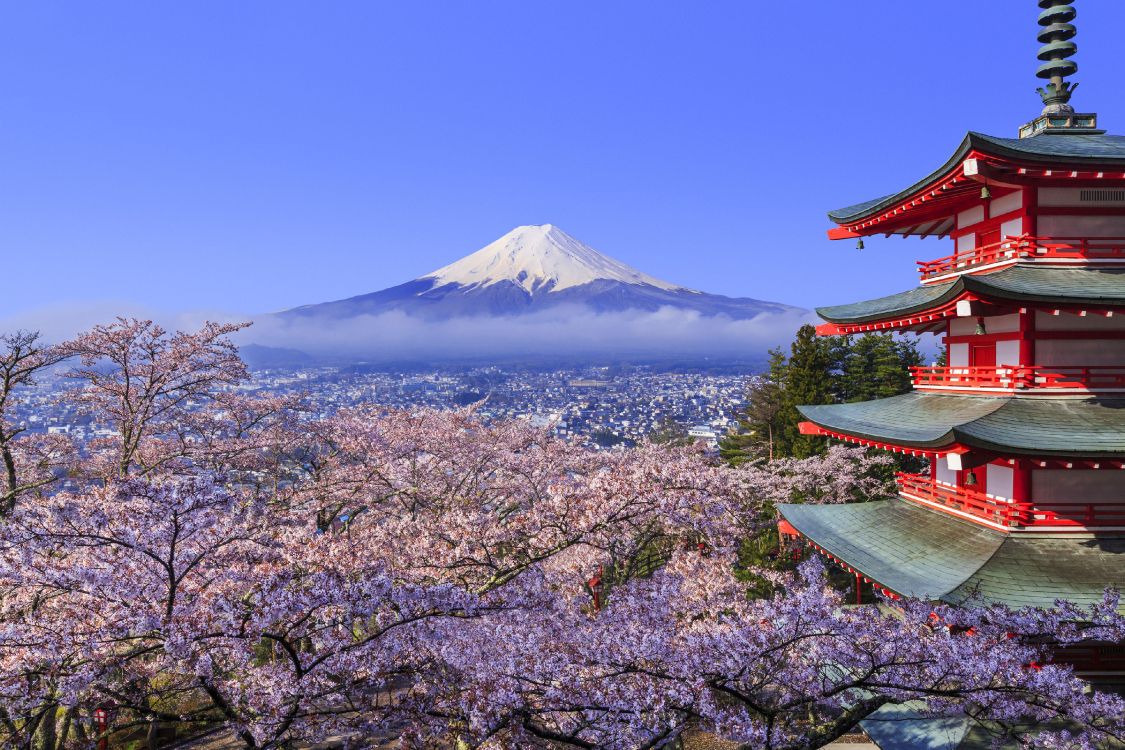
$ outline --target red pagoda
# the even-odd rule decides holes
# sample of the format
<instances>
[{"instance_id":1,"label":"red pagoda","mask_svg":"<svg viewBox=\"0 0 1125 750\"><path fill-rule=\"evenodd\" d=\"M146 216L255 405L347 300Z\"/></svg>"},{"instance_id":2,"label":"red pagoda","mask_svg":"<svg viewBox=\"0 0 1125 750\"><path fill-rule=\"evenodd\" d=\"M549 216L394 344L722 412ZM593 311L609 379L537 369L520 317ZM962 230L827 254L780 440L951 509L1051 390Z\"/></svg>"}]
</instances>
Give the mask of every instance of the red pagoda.
<instances>
[{"instance_id":1,"label":"red pagoda","mask_svg":"<svg viewBox=\"0 0 1125 750\"><path fill-rule=\"evenodd\" d=\"M876 234L948 238L954 246L946 257L917 263L921 283L913 289L877 299L821 308L820 335L843 335L872 331L935 333L943 337L945 357L941 366L915 368L911 393L867 402L802 407L802 432L929 459L928 473L899 475L897 498L839 506L787 505L780 507L782 533L800 540L856 576L857 591L869 585L891 597L918 597L961 604L974 595L1013 606L1051 606L1060 598L1083 604L1100 601L1106 586L1125 586L1125 136L1106 135L1094 114L1077 113L1070 104L1075 9L1063 0L1039 0L1044 112L1010 139L970 132L944 165L897 193L831 212L830 238L857 241ZM1109 647L1066 655L1091 680L1120 684L1125 666L1121 651Z\"/></svg>"}]
</instances>

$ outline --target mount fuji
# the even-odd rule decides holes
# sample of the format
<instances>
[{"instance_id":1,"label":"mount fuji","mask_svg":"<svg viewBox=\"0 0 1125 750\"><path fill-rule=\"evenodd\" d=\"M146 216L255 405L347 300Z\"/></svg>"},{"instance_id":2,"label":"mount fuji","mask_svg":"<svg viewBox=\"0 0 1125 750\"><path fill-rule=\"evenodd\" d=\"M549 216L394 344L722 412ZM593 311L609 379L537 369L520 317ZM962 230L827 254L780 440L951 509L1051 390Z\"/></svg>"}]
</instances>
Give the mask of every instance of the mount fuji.
<instances>
[{"instance_id":1,"label":"mount fuji","mask_svg":"<svg viewBox=\"0 0 1125 750\"><path fill-rule=\"evenodd\" d=\"M709 294L655 278L597 251L550 224L518 227L480 250L414 280L376 292L330 302L308 305L258 317L243 342L243 354L254 367L303 366L310 361L363 363L516 362L527 364L554 362L648 362L713 363L763 362L767 348L787 341L810 314L806 310L777 303Z\"/></svg>"},{"instance_id":2,"label":"mount fuji","mask_svg":"<svg viewBox=\"0 0 1125 750\"><path fill-rule=\"evenodd\" d=\"M330 302L301 306L274 315L286 321L315 318L324 323L394 312L429 321L471 317L508 317L539 313L550 309L573 307L579 312L614 313L629 311L653 312L670 308L707 317L722 316L736 320L749 320L765 313L780 314L804 313L797 308L773 302L709 294L657 279L589 247L557 227L549 224L518 227L481 249L457 261L411 281L376 292Z\"/></svg>"}]
</instances>

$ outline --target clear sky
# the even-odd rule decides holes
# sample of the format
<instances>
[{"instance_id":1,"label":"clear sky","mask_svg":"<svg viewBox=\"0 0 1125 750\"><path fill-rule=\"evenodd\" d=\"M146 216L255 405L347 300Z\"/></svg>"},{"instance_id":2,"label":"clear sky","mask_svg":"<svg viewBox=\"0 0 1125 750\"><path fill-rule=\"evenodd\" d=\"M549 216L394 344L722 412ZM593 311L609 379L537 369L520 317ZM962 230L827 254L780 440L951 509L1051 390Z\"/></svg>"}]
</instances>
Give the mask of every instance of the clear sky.
<instances>
[{"instance_id":1,"label":"clear sky","mask_svg":"<svg viewBox=\"0 0 1125 750\"><path fill-rule=\"evenodd\" d=\"M914 261L948 254L945 242L870 240L865 251L825 240L825 211L897 190L944 162L968 129L1009 136L1038 113L1035 0L728 2L466 0L334 1L35 2L0 5L0 318L47 307L105 301L161 310L267 311L374 291L432 271L522 224L554 223L581 240L655 276L707 291L812 306L887 294L915 284ZM1078 109L1097 111L1112 132L1125 133L1124 1L1078 0Z\"/></svg>"}]
</instances>

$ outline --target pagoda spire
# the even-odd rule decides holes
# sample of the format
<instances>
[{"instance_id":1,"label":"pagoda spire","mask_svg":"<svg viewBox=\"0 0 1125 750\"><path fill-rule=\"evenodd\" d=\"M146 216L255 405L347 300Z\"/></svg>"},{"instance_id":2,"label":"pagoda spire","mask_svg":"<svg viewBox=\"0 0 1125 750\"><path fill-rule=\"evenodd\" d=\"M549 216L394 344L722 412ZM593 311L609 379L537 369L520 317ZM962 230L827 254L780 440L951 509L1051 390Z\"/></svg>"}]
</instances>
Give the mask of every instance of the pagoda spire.
<instances>
[{"instance_id":1,"label":"pagoda spire","mask_svg":"<svg viewBox=\"0 0 1125 750\"><path fill-rule=\"evenodd\" d=\"M1041 28L1037 39L1042 45L1038 52L1038 59L1043 61L1037 72L1038 77L1050 82L1038 91L1045 105L1042 115L1074 112L1069 102L1077 83L1072 84L1064 79L1078 71L1078 64L1068 59L1077 52L1077 46L1072 40L1078 31L1071 22L1076 18L1076 9L1066 0L1039 0L1039 6L1044 9L1037 18Z\"/></svg>"},{"instance_id":2,"label":"pagoda spire","mask_svg":"<svg viewBox=\"0 0 1125 750\"><path fill-rule=\"evenodd\" d=\"M1038 90L1044 105L1041 116L1019 128L1020 139L1045 134L1089 135L1104 134L1104 130L1097 129L1097 115L1090 113L1077 114L1069 102L1078 84L1065 80L1078 71L1078 64L1070 59L1079 50L1073 39L1078 31L1073 23L1077 15L1072 0L1037 0L1041 11L1038 17L1040 46L1037 57L1041 62L1036 76L1048 82Z\"/></svg>"}]
</instances>

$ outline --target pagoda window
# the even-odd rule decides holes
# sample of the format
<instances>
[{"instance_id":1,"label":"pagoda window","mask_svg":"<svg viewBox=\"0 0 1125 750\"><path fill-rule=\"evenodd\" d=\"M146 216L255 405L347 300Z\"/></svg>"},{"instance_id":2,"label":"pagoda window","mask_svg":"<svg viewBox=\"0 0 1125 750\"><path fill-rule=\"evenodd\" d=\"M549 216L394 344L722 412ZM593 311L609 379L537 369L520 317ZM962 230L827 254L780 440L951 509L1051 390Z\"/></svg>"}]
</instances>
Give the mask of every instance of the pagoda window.
<instances>
[{"instance_id":1,"label":"pagoda window","mask_svg":"<svg viewBox=\"0 0 1125 750\"><path fill-rule=\"evenodd\" d=\"M954 343L949 345L949 350L948 361L950 367L969 367L969 345L966 343Z\"/></svg>"},{"instance_id":2,"label":"pagoda window","mask_svg":"<svg viewBox=\"0 0 1125 750\"><path fill-rule=\"evenodd\" d=\"M957 253L962 253L970 251L977 247L976 239L977 235L971 232L957 237L956 244Z\"/></svg>"},{"instance_id":3,"label":"pagoda window","mask_svg":"<svg viewBox=\"0 0 1125 750\"><path fill-rule=\"evenodd\" d=\"M1016 211L1022 210L1023 206L1023 190L1017 190L992 200L989 206L989 215L994 218Z\"/></svg>"},{"instance_id":4,"label":"pagoda window","mask_svg":"<svg viewBox=\"0 0 1125 750\"><path fill-rule=\"evenodd\" d=\"M961 212L957 216L957 228L961 229L978 224L985 220L985 208L982 204Z\"/></svg>"},{"instance_id":5,"label":"pagoda window","mask_svg":"<svg viewBox=\"0 0 1125 750\"><path fill-rule=\"evenodd\" d=\"M1095 333L1117 331L1125 331L1125 315L1115 315L1111 317L1107 317L1100 315L1090 315L1082 316L1077 314L1060 311L1059 315L1053 315L1050 311L1038 310L1036 315L1035 326L1037 331L1044 332L1064 331L1073 332L1086 332Z\"/></svg>"},{"instance_id":6,"label":"pagoda window","mask_svg":"<svg viewBox=\"0 0 1125 750\"><path fill-rule=\"evenodd\" d=\"M1002 365L1018 365L1022 364L1020 351L1022 343L1018 340L1004 340L996 342L996 352L995 356L997 364Z\"/></svg>"},{"instance_id":7,"label":"pagoda window","mask_svg":"<svg viewBox=\"0 0 1125 750\"><path fill-rule=\"evenodd\" d=\"M953 487L957 486L957 471L950 469L946 460L936 460L931 463L935 468L934 480L939 483Z\"/></svg>"},{"instance_id":8,"label":"pagoda window","mask_svg":"<svg viewBox=\"0 0 1125 750\"><path fill-rule=\"evenodd\" d=\"M949 332L951 336L972 336L978 333L978 323L982 324L987 334L1014 333L1020 331L1020 321L1018 312L1013 314L981 317L973 316L951 319Z\"/></svg>"},{"instance_id":9,"label":"pagoda window","mask_svg":"<svg viewBox=\"0 0 1125 750\"><path fill-rule=\"evenodd\" d=\"M1045 187L1041 187L1038 191L1038 201L1041 208L1061 207L1066 208L1110 208L1125 209L1125 190L1119 188L1115 189L1104 189Z\"/></svg>"},{"instance_id":10,"label":"pagoda window","mask_svg":"<svg viewBox=\"0 0 1125 750\"><path fill-rule=\"evenodd\" d=\"M1120 470L1108 469L1034 469L1032 473L1032 497L1036 504L1048 504L1054 502L1113 503L1118 502L1125 503L1125 485L1120 476Z\"/></svg>"},{"instance_id":11,"label":"pagoda window","mask_svg":"<svg viewBox=\"0 0 1125 750\"><path fill-rule=\"evenodd\" d=\"M1066 238L1125 238L1125 216L1117 215L1075 215L1042 213L1038 219L1038 233L1044 236Z\"/></svg>"},{"instance_id":12,"label":"pagoda window","mask_svg":"<svg viewBox=\"0 0 1125 750\"><path fill-rule=\"evenodd\" d=\"M1011 467L995 464L988 464L986 468L986 491L989 496L1000 499L1012 499L1014 495L1014 471Z\"/></svg>"},{"instance_id":13,"label":"pagoda window","mask_svg":"<svg viewBox=\"0 0 1125 750\"><path fill-rule=\"evenodd\" d=\"M1094 338L1082 339L1045 339L1036 342L1037 364L1042 366L1071 367L1125 367L1125 339L1101 340Z\"/></svg>"}]
</instances>

